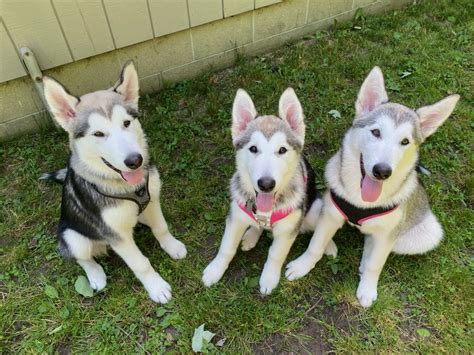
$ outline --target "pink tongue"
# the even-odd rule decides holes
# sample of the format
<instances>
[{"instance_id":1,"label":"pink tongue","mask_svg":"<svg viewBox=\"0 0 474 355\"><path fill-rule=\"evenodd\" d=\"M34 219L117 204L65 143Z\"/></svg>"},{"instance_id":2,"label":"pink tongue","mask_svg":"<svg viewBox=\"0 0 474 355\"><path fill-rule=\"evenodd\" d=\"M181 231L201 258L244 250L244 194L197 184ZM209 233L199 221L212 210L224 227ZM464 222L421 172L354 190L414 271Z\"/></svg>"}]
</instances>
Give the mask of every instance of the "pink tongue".
<instances>
[{"instance_id":1,"label":"pink tongue","mask_svg":"<svg viewBox=\"0 0 474 355\"><path fill-rule=\"evenodd\" d=\"M128 172L123 172L121 173L124 179L131 185L135 185L141 182L143 178L144 174L142 169L137 169L139 170L136 170Z\"/></svg>"},{"instance_id":2,"label":"pink tongue","mask_svg":"<svg viewBox=\"0 0 474 355\"><path fill-rule=\"evenodd\" d=\"M366 201L367 202L374 202L377 200L381 193L382 189L382 182L371 179L368 175L365 175L365 176L362 181L361 186L361 192L362 200Z\"/></svg>"},{"instance_id":3,"label":"pink tongue","mask_svg":"<svg viewBox=\"0 0 474 355\"><path fill-rule=\"evenodd\" d=\"M264 212L268 212L272 210L274 199L273 193L258 193L257 195L256 202L256 206L258 210Z\"/></svg>"}]
</instances>

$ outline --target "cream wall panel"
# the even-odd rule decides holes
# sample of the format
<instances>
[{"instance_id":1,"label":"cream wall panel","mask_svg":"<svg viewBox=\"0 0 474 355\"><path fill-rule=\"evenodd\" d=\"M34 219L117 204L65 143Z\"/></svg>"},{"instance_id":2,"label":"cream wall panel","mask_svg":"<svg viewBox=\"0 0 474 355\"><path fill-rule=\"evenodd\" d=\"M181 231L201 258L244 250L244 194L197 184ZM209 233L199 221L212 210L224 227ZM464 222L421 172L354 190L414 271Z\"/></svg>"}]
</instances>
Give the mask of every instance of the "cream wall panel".
<instances>
[{"instance_id":1,"label":"cream wall panel","mask_svg":"<svg viewBox=\"0 0 474 355\"><path fill-rule=\"evenodd\" d=\"M56 13L62 27L73 56L75 60L82 59L91 56L109 51L115 49L101 0L53 0L53 4L56 10Z\"/></svg>"},{"instance_id":2,"label":"cream wall panel","mask_svg":"<svg viewBox=\"0 0 474 355\"><path fill-rule=\"evenodd\" d=\"M223 18L222 0L188 0L188 6L191 26L196 26Z\"/></svg>"},{"instance_id":3,"label":"cream wall panel","mask_svg":"<svg viewBox=\"0 0 474 355\"><path fill-rule=\"evenodd\" d=\"M223 0L224 8L224 16L227 17L236 15L245 12L250 11L254 9L254 0Z\"/></svg>"},{"instance_id":4,"label":"cream wall panel","mask_svg":"<svg viewBox=\"0 0 474 355\"><path fill-rule=\"evenodd\" d=\"M115 43L116 47L119 48L144 41L153 38L153 32L150 20L150 15L148 11L147 0L103 0Z\"/></svg>"},{"instance_id":5,"label":"cream wall panel","mask_svg":"<svg viewBox=\"0 0 474 355\"><path fill-rule=\"evenodd\" d=\"M57 18L49 0L0 0L0 12L6 27L10 34L17 48L27 46L32 49L42 69L45 69L61 65L72 61L72 59Z\"/></svg>"},{"instance_id":6,"label":"cream wall panel","mask_svg":"<svg viewBox=\"0 0 474 355\"><path fill-rule=\"evenodd\" d=\"M2 22L0 22L0 82L7 81L21 76L26 75L26 73L22 65L15 49L9 38L5 28ZM1 97L0 100L1 103Z\"/></svg>"},{"instance_id":7,"label":"cream wall panel","mask_svg":"<svg viewBox=\"0 0 474 355\"><path fill-rule=\"evenodd\" d=\"M179 31L189 28L189 20L186 0L149 0L149 4L155 35L157 37Z\"/></svg>"},{"instance_id":8,"label":"cream wall panel","mask_svg":"<svg viewBox=\"0 0 474 355\"><path fill-rule=\"evenodd\" d=\"M282 2L282 0L255 0L255 9L267 6L278 3Z\"/></svg>"},{"instance_id":9,"label":"cream wall panel","mask_svg":"<svg viewBox=\"0 0 474 355\"><path fill-rule=\"evenodd\" d=\"M308 23L309 23L325 19L339 14L347 11L352 10L353 0L309 0L308 17Z\"/></svg>"}]
</instances>

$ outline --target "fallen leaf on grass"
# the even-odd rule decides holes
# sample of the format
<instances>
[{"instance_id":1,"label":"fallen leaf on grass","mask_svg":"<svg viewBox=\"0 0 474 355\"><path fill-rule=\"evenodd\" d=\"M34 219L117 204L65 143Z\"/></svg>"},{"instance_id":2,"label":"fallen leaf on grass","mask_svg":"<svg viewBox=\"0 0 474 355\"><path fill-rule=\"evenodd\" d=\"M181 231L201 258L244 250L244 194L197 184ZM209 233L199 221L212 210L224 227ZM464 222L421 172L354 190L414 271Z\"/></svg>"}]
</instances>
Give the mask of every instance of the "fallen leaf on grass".
<instances>
[{"instance_id":1,"label":"fallen leaf on grass","mask_svg":"<svg viewBox=\"0 0 474 355\"><path fill-rule=\"evenodd\" d=\"M92 297L93 295L93 290L90 285L86 277L82 275L76 279L76 281L74 287L77 292L85 297Z\"/></svg>"},{"instance_id":2,"label":"fallen leaf on grass","mask_svg":"<svg viewBox=\"0 0 474 355\"><path fill-rule=\"evenodd\" d=\"M204 329L204 324L203 324L196 328L195 329L194 334L192 340L192 348L194 352L203 352L207 350L207 345L208 345L215 334L209 331L205 330Z\"/></svg>"}]
</instances>

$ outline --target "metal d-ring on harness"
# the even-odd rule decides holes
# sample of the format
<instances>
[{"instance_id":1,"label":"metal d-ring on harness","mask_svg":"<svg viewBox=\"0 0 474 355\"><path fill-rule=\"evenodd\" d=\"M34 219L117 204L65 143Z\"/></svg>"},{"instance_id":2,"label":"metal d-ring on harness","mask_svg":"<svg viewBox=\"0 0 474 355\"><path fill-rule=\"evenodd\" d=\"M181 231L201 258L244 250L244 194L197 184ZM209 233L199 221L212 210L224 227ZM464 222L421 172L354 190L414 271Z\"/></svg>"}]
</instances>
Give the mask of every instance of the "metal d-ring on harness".
<instances>
[{"instance_id":1,"label":"metal d-ring on harness","mask_svg":"<svg viewBox=\"0 0 474 355\"><path fill-rule=\"evenodd\" d=\"M117 199L128 200L136 203L138 207L138 214L142 213L148 205L150 201L150 196L148 184L149 182L149 174L146 178L146 184L141 187L133 192L125 193L126 194L109 195L99 190L97 186L94 183L93 186L98 193L102 195L110 198Z\"/></svg>"}]
</instances>

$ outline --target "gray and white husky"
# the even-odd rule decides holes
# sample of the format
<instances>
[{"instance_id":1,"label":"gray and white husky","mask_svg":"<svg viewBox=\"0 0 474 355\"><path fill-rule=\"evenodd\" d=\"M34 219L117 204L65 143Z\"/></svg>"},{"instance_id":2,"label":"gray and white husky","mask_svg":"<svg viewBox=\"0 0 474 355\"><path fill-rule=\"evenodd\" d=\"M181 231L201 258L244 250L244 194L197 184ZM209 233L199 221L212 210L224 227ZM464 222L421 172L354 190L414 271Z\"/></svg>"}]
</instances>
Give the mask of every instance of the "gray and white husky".
<instances>
[{"instance_id":1,"label":"gray and white husky","mask_svg":"<svg viewBox=\"0 0 474 355\"><path fill-rule=\"evenodd\" d=\"M305 133L305 127L302 107L293 89L288 88L282 95L279 101L279 117L271 116L258 116L252 100L244 90L238 89L234 102L232 113L232 133L233 143L236 149L236 171L231 181L231 190L232 200L223 238L217 256L204 270L202 280L206 286L210 286L220 280L236 252L240 241L244 251L253 249L264 229L272 230L274 239L260 279L260 293L269 295L279 282L282 266L293 243L300 230L314 230L314 224L321 206L321 200L316 191L314 172L302 155ZM335 256L337 252L335 244L328 244L327 253Z\"/></svg>"},{"instance_id":2,"label":"gray and white husky","mask_svg":"<svg viewBox=\"0 0 474 355\"><path fill-rule=\"evenodd\" d=\"M44 77L44 90L46 99L56 121L69 133L70 157L68 167L57 172L44 175L43 179L52 179L63 183L61 214L58 230L59 248L63 255L74 259L82 266L93 289L100 290L106 286L106 277L103 268L93 259L111 247L126 263L143 284L152 300L156 302L165 303L171 299L171 289L168 283L154 270L149 261L138 248L133 239L133 229L138 222L148 225L162 248L174 259L185 258L186 246L171 235L162 213L159 200L161 183L157 169L150 164L146 138L137 117L139 94L139 83L137 73L132 62L128 62L123 68L120 79L111 89L92 92L79 97L71 96L60 83L49 77Z\"/></svg>"},{"instance_id":3,"label":"gray and white husky","mask_svg":"<svg viewBox=\"0 0 474 355\"><path fill-rule=\"evenodd\" d=\"M365 80L360 90L356 103L356 116L351 127L344 137L341 148L329 161L326 167L325 176L328 188L323 198L323 204L320 215L316 223L316 229L306 252L287 265L286 277L290 280L295 280L307 274L321 258L326 247L338 229L347 221L358 228L365 236L365 243L360 268L360 281L357 291L357 296L362 307L370 307L377 297L377 286L380 273L390 252L401 254L417 254L424 253L437 247L443 236L443 230L430 208L425 191L418 180L416 170L419 147L451 114L459 98L459 95L452 95L432 105L423 107L415 111L400 104L389 102L384 85L383 73L376 66Z\"/></svg>"}]
</instances>

